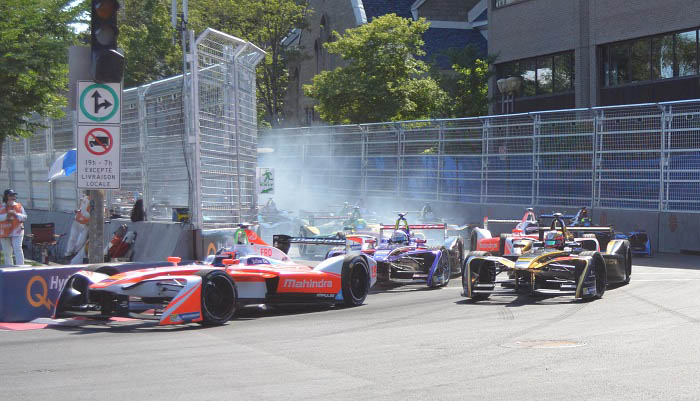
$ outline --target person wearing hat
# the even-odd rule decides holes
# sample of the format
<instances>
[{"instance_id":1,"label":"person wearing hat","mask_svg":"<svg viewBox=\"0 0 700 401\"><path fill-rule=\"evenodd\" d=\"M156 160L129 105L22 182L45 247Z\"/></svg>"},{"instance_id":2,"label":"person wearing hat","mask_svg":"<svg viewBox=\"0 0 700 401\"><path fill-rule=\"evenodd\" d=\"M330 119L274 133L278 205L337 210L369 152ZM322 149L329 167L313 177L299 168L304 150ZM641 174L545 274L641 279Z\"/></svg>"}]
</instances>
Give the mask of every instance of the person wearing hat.
<instances>
[{"instance_id":1,"label":"person wearing hat","mask_svg":"<svg viewBox=\"0 0 700 401\"><path fill-rule=\"evenodd\" d=\"M22 248L22 244L24 236L24 222L27 218L26 212L21 204L16 201L17 193L11 189L6 189L3 194L3 204L0 210L0 242L4 256L4 264L9 265L24 265L24 257ZM13 253L15 258L16 263L13 263Z\"/></svg>"}]
</instances>

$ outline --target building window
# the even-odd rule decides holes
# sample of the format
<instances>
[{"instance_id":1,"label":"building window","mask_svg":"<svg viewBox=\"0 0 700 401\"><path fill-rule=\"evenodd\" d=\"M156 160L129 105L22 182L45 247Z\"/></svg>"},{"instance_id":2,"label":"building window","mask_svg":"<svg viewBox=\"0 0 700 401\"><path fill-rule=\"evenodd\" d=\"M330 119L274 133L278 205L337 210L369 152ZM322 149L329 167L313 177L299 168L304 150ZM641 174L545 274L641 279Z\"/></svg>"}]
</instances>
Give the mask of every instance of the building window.
<instances>
[{"instance_id":1,"label":"building window","mask_svg":"<svg viewBox=\"0 0 700 401\"><path fill-rule=\"evenodd\" d=\"M554 92L562 92L570 90L573 88L574 74L574 66L572 61L573 55L572 53L563 53L565 54L554 55L553 60L554 64L553 71L553 88Z\"/></svg>"},{"instance_id":2,"label":"building window","mask_svg":"<svg viewBox=\"0 0 700 401\"><path fill-rule=\"evenodd\" d=\"M680 77L698 74L698 62L697 35L697 31L691 31L689 32L683 32L675 35L675 44L677 63L677 70Z\"/></svg>"},{"instance_id":3,"label":"building window","mask_svg":"<svg viewBox=\"0 0 700 401\"><path fill-rule=\"evenodd\" d=\"M666 35L658 37L652 38L652 58L651 60L652 76L651 80L672 78L674 75L673 48L673 35Z\"/></svg>"},{"instance_id":4,"label":"building window","mask_svg":"<svg viewBox=\"0 0 700 401\"><path fill-rule=\"evenodd\" d=\"M636 82L653 81L679 77L698 75L698 37L697 30L692 31L657 35L629 41L613 43L601 46L601 81L604 87L613 86Z\"/></svg>"},{"instance_id":5,"label":"building window","mask_svg":"<svg viewBox=\"0 0 700 401\"><path fill-rule=\"evenodd\" d=\"M500 8L514 4L523 2L528 0L494 0L494 7L496 8Z\"/></svg>"},{"instance_id":6,"label":"building window","mask_svg":"<svg viewBox=\"0 0 700 401\"><path fill-rule=\"evenodd\" d=\"M537 94L551 94L553 90L552 74L553 68L553 57L549 56L545 57L537 57Z\"/></svg>"},{"instance_id":7,"label":"building window","mask_svg":"<svg viewBox=\"0 0 700 401\"><path fill-rule=\"evenodd\" d=\"M522 79L520 93L516 94L516 97L527 97L539 95L547 95L565 92L572 91L574 87L574 51L569 51L552 55L546 55L528 59L520 60L499 64L496 66L498 78L506 78L512 76L518 76Z\"/></svg>"}]
</instances>

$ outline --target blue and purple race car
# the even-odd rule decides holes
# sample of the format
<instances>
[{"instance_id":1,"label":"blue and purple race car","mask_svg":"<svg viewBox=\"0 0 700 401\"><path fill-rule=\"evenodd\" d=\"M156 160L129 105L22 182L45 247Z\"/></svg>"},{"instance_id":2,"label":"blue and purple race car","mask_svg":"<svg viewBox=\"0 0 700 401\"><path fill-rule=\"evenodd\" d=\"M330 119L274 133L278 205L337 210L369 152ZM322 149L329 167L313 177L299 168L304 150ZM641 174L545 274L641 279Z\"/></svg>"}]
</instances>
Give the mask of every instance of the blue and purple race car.
<instances>
[{"instance_id":1,"label":"blue and purple race car","mask_svg":"<svg viewBox=\"0 0 700 401\"><path fill-rule=\"evenodd\" d=\"M376 242L367 236L348 236L348 239L358 242L358 247L364 253L372 256L377 263L377 284L385 286L403 283L424 283L431 287L442 287L447 285L451 277L461 273L461 269L464 249L463 241L459 236L447 237L447 225L443 223L439 224L429 224L409 225L405 217L405 213L399 213L399 217L394 225L380 225L380 234L378 246L374 246ZM337 248L327 254L332 257L345 250ZM388 238L384 238L385 231L391 234Z\"/></svg>"}]
</instances>

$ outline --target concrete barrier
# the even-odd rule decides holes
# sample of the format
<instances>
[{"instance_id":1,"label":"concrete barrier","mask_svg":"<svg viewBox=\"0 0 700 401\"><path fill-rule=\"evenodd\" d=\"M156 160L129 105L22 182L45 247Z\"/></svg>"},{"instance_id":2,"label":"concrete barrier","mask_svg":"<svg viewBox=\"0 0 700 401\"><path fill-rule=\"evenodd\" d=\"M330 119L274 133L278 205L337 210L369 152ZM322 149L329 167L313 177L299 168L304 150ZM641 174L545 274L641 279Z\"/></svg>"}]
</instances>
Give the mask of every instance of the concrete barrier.
<instances>
[{"instance_id":1,"label":"concrete barrier","mask_svg":"<svg viewBox=\"0 0 700 401\"><path fill-rule=\"evenodd\" d=\"M74 273L86 267L88 265L75 265L71 266L19 267L0 267L0 322L25 322L42 317L50 317L61 290L69 277ZM107 264L122 272L145 268L171 265L167 261L155 263L117 263Z\"/></svg>"},{"instance_id":2,"label":"concrete barrier","mask_svg":"<svg viewBox=\"0 0 700 401\"><path fill-rule=\"evenodd\" d=\"M133 261L142 262L155 262L164 260L169 256L178 256L185 260L194 259L194 238L192 225L183 223L146 221L142 222L133 222L129 219L113 219L105 223L104 232L104 246L108 244L117 228L126 223L129 229L138 232L135 244ZM58 252L63 256L68 240L68 236L75 216L71 213L42 211L38 210L27 210L28 219L25 225L25 233L30 235L30 224L54 222L56 234L67 234L60 241L58 245ZM31 251L31 244L27 244L27 249Z\"/></svg>"}]
</instances>

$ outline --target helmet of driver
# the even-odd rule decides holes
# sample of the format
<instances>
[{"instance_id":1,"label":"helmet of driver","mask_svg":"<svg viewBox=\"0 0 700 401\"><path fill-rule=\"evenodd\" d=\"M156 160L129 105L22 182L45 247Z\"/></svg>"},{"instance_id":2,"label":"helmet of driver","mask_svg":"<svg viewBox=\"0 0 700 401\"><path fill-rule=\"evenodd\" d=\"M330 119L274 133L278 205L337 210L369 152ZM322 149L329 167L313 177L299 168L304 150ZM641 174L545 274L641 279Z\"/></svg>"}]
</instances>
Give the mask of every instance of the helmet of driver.
<instances>
[{"instance_id":1,"label":"helmet of driver","mask_svg":"<svg viewBox=\"0 0 700 401\"><path fill-rule=\"evenodd\" d=\"M550 248L563 249L565 242L565 238L562 232L554 230L550 231L544 232L544 242L545 248Z\"/></svg>"},{"instance_id":2,"label":"helmet of driver","mask_svg":"<svg viewBox=\"0 0 700 401\"><path fill-rule=\"evenodd\" d=\"M401 230L395 230L392 234L392 235L390 239L390 243L406 245L410 244L409 243L409 238L406 232L405 232Z\"/></svg>"}]
</instances>

